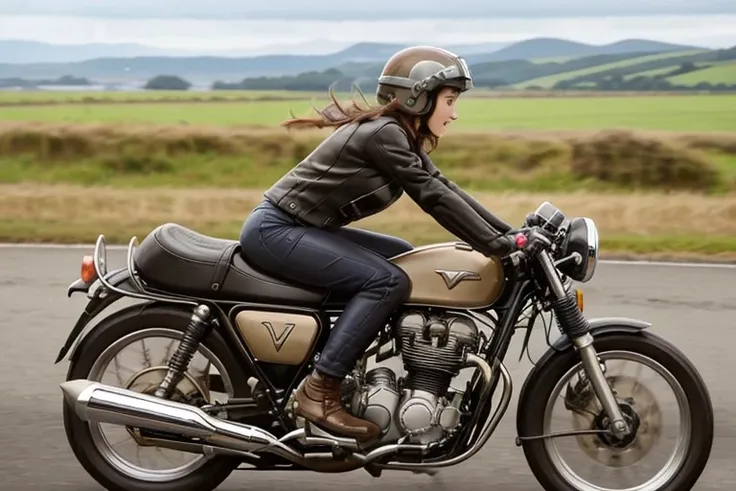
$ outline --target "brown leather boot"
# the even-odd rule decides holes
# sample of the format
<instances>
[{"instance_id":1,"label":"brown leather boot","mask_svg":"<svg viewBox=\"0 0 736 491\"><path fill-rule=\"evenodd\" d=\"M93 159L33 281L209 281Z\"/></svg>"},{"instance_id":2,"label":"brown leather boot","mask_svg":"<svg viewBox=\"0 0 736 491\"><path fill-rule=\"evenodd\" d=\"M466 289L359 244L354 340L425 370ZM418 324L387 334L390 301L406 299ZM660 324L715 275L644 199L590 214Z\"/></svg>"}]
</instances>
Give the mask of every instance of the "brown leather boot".
<instances>
[{"instance_id":1,"label":"brown leather boot","mask_svg":"<svg viewBox=\"0 0 736 491\"><path fill-rule=\"evenodd\" d=\"M305 382L296 393L295 400L295 414L321 426L326 430L331 431L342 436L352 437L361 442L369 441L376 438L380 435L380 428L373 423L350 415L344 407L340 399L340 390L341 380L330 376L321 374L315 370L307 378Z\"/></svg>"}]
</instances>

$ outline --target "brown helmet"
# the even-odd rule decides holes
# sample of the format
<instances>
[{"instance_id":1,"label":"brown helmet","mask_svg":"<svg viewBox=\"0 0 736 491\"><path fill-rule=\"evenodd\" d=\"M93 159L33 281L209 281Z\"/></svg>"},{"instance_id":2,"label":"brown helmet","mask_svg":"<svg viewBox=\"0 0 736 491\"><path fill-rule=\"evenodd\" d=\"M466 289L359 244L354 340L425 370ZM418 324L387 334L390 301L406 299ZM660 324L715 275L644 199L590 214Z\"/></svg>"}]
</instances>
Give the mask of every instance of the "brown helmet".
<instances>
[{"instance_id":1,"label":"brown helmet","mask_svg":"<svg viewBox=\"0 0 736 491\"><path fill-rule=\"evenodd\" d=\"M467 64L463 58L449 51L434 46L415 46L401 50L393 55L386 63L379 78L376 96L379 104L386 104L395 99L399 100L401 110L412 115L423 115L432 111L433 99L430 95L441 88L446 87L453 87L462 92L469 90L473 87L472 76Z\"/></svg>"}]
</instances>

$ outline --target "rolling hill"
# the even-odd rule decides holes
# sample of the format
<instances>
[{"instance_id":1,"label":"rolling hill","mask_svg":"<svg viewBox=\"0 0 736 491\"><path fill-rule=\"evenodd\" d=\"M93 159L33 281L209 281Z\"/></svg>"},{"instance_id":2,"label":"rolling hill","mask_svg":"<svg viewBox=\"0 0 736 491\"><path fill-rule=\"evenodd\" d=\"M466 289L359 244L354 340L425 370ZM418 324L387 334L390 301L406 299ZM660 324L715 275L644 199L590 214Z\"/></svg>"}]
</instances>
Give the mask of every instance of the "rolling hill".
<instances>
[{"instance_id":1,"label":"rolling hill","mask_svg":"<svg viewBox=\"0 0 736 491\"><path fill-rule=\"evenodd\" d=\"M244 57L200 56L128 56L124 54L145 48L134 45L110 47L108 51L119 55L71 62L17 63L0 63L0 78L51 79L69 75L88 78L98 83L140 82L161 74L173 74L187 79L194 83L210 83L216 80L241 80L248 77L283 76L350 66L352 73L375 73L375 65L383 63L389 55L403 45L373 43L359 43L341 51L324 55L271 55ZM537 38L510 44L453 45L447 47L465 56L471 65L517 60L521 61L537 58L616 55L623 56L629 53L657 53L701 49L697 47L634 39L603 45L595 45L550 38ZM54 47L33 45L19 48L18 42L0 42L0 59L24 59L24 54L33 49L50 49L49 53L55 53ZM86 46L87 53L91 56L99 53L99 46ZM64 56L71 57L72 51L66 51Z\"/></svg>"},{"instance_id":2,"label":"rolling hill","mask_svg":"<svg viewBox=\"0 0 736 491\"><path fill-rule=\"evenodd\" d=\"M603 45L594 45L552 38L536 38L519 42L489 54L474 57L471 61L475 63L495 61L524 60L551 58L576 58L586 56L626 54L635 53L655 53L702 49L694 46L680 45L640 39L631 39Z\"/></svg>"},{"instance_id":3,"label":"rolling hill","mask_svg":"<svg viewBox=\"0 0 736 491\"><path fill-rule=\"evenodd\" d=\"M565 90L593 89L602 90L688 90L692 88L700 90L736 90L736 72L732 70L732 64L736 62L736 47L724 50L712 50L692 49L656 53L642 52L571 57L557 61L536 61L517 59L470 64L476 86L480 88L492 88L542 90L546 89ZM335 83L335 90L349 90L351 85L355 83L365 92L373 92L382 67L381 63L361 63L351 62L323 71L311 71L296 75L287 75L275 77L247 77L241 81L217 82L212 87L218 90L290 90L323 91Z\"/></svg>"},{"instance_id":4,"label":"rolling hill","mask_svg":"<svg viewBox=\"0 0 736 491\"><path fill-rule=\"evenodd\" d=\"M689 56L707 52L707 50L685 50L649 55L641 53L631 54L626 58L608 63L604 63L575 70L570 70L555 74L527 80L520 83L515 84L516 88L525 88L534 86L547 89L554 87L555 84L563 80L582 77L620 68L635 66L637 67L650 62L666 62L667 67L672 67L678 60L683 60Z\"/></svg>"},{"instance_id":5,"label":"rolling hill","mask_svg":"<svg viewBox=\"0 0 736 491\"><path fill-rule=\"evenodd\" d=\"M724 63L716 63L698 70L671 76L666 79L673 83L688 86L695 86L704 81L714 84L727 84L732 85L736 84L736 60Z\"/></svg>"}]
</instances>

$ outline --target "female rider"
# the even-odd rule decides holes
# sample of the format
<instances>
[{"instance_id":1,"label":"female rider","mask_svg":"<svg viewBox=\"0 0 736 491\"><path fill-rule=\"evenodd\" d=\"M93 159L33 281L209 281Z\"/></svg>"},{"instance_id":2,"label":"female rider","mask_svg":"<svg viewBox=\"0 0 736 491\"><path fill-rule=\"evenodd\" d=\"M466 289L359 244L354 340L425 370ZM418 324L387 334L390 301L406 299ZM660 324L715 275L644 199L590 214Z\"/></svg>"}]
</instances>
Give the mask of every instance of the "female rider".
<instances>
[{"instance_id":1,"label":"female rider","mask_svg":"<svg viewBox=\"0 0 736 491\"><path fill-rule=\"evenodd\" d=\"M315 150L264 193L265 200L256 207L245 221L240 238L243 254L266 271L295 282L346 294L352 297L336 323L314 369L296 395L295 414L334 432L366 442L379 436L381 430L371 422L351 416L340 402L340 383L386 323L393 311L405 301L412 287L407 276L387 259L412 249L411 245L401 239L345 226L386 209L405 193L447 230L485 255L505 255L515 248L510 226L486 211L478 202L442 175L429 159L425 147L434 148L450 123L457 118L455 105L459 95L474 86L465 60L450 52L435 47L417 46L398 51L387 62L380 77L377 92L379 107L364 109L354 104L350 109L342 108L336 101L320 113L321 119L292 119L283 124L288 127L337 127Z\"/></svg>"}]
</instances>

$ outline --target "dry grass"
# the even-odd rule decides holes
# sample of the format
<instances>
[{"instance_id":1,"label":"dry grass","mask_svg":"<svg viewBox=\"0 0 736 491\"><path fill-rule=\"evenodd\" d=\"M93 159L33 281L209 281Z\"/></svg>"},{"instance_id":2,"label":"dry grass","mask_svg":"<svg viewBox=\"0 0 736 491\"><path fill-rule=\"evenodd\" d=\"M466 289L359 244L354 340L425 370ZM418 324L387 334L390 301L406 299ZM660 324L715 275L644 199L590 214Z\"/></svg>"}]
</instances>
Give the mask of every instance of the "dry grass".
<instances>
[{"instance_id":1,"label":"dry grass","mask_svg":"<svg viewBox=\"0 0 736 491\"><path fill-rule=\"evenodd\" d=\"M124 186L169 186L262 187L268 185L309 153L328 131L288 132L284 129L243 127L237 128L184 126L77 124L0 123L0 180L7 182L58 182ZM431 157L448 176L462 185L484 190L515 189L541 190L635 188L668 190L730 191L733 177L711 161L710 152L736 153L736 135L692 133L669 135L626 131L584 132L541 131L515 132L466 131L448 135Z\"/></svg>"},{"instance_id":2,"label":"dry grass","mask_svg":"<svg viewBox=\"0 0 736 491\"><path fill-rule=\"evenodd\" d=\"M178 222L204 233L233 239L238 237L240 227L250 210L261 198L261 190L203 189L175 190L171 189L125 190L110 188L84 188L69 186L0 185L0 240L14 241L90 243L102 232L111 242L126 243L133 234L142 239L153 227L164 222ZM526 214L548 198L568 215L584 215L595 219L600 231L603 254L675 253L689 255L736 255L736 196L708 197L688 194L650 195L591 194L477 193L478 200L513 225L520 224ZM407 198L403 198L386 212L362 221L358 226L403 236L417 245L453 238Z\"/></svg>"}]
</instances>

